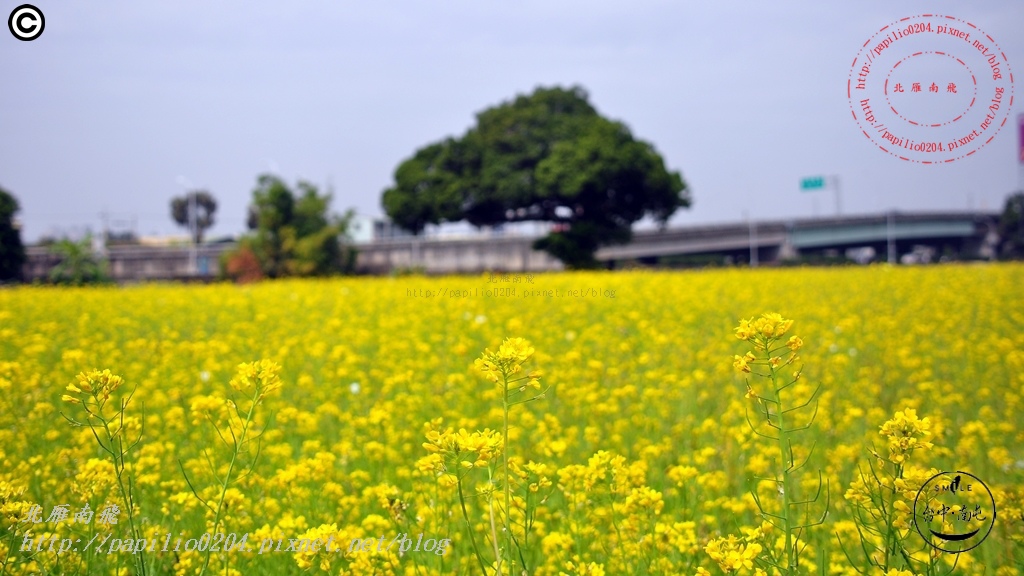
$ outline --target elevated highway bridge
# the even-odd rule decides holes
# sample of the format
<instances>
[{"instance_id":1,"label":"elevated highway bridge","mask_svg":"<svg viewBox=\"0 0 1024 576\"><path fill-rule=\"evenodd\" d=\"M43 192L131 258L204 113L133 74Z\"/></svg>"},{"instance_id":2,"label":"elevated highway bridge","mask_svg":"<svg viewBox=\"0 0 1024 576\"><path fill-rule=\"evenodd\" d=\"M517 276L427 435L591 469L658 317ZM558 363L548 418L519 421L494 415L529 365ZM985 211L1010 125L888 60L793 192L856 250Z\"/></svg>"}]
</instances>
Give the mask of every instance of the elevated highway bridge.
<instances>
[{"instance_id":1,"label":"elevated highway bridge","mask_svg":"<svg viewBox=\"0 0 1024 576\"><path fill-rule=\"evenodd\" d=\"M949 255L958 259L987 259L995 256L997 214L985 212L957 212L949 213L899 213L678 227L636 231L630 244L602 248L595 256L609 268L617 268L633 262L670 266L716 263L748 263L769 264L787 260L842 256L847 249L870 248L875 260L898 259L922 245L938 255ZM357 272L369 274L384 274L403 269L416 269L431 274L561 270L562 264L545 253L532 250L533 236L491 236L479 234L464 238L396 237L358 245ZM193 256L188 246L159 247L134 245L108 246L104 254L111 277L118 282L157 280L213 280L218 274L219 254L234 247L234 243L201 245ZM29 281L46 280L60 259L46 247L29 247L23 276Z\"/></svg>"},{"instance_id":2,"label":"elevated highway bridge","mask_svg":"<svg viewBox=\"0 0 1024 576\"><path fill-rule=\"evenodd\" d=\"M962 259L990 258L993 254L998 214L966 212L962 213L894 213L872 215L757 222L667 229L663 231L638 231L629 245L604 247L597 254L598 259L612 262L628 260L650 262L656 259L695 255L720 256L739 262L773 263L782 260L832 253L843 254L847 249L870 248L884 260L889 258L890 249L896 258L911 252L915 246L929 247L939 254L949 254Z\"/></svg>"},{"instance_id":3,"label":"elevated highway bridge","mask_svg":"<svg viewBox=\"0 0 1024 576\"><path fill-rule=\"evenodd\" d=\"M928 247L939 255L950 255L959 259L988 259L995 255L997 212L953 212L949 213L897 213L678 227L635 231L631 243L601 248L595 256L612 269L628 262L659 264L691 261L772 264L784 260L843 254L849 249L872 249L877 259L887 260L891 251L895 260L921 246ZM382 241L360 246L359 268L366 272L381 272L398 268L419 268L429 273L473 273L488 270L526 271L561 269L561 264L547 255L532 249L533 237L499 236L458 239L405 238Z\"/></svg>"}]
</instances>

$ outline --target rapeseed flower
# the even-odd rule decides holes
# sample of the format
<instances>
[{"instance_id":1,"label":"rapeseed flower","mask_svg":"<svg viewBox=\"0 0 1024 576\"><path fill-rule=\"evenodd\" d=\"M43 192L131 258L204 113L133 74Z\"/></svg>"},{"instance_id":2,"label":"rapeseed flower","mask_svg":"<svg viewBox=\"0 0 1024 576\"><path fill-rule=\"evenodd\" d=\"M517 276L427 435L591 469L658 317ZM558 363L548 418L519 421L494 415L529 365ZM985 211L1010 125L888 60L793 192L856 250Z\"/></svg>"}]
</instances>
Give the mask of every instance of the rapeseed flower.
<instances>
[{"instance_id":1,"label":"rapeseed flower","mask_svg":"<svg viewBox=\"0 0 1024 576\"><path fill-rule=\"evenodd\" d=\"M300 540L308 540L311 544L319 541L318 551L313 551L311 546L295 554L295 562L300 570L308 570L314 567L321 571L330 572L332 568L332 561L337 555L336 550L345 545L341 537L337 523L323 524L309 529L296 536ZM335 542L331 544L335 549L327 551L326 547L332 539L333 535Z\"/></svg>"},{"instance_id":2,"label":"rapeseed flower","mask_svg":"<svg viewBox=\"0 0 1024 576\"><path fill-rule=\"evenodd\" d=\"M238 365L235 377L230 382L231 387L236 390L252 396L258 404L270 392L280 389L282 385L280 377L281 366L275 362L266 359L262 359L257 361Z\"/></svg>"},{"instance_id":3,"label":"rapeseed flower","mask_svg":"<svg viewBox=\"0 0 1024 576\"><path fill-rule=\"evenodd\" d=\"M751 371L750 365L756 358L751 352L747 352L744 356L734 355L734 367L741 372L750 373Z\"/></svg>"},{"instance_id":4,"label":"rapeseed flower","mask_svg":"<svg viewBox=\"0 0 1024 576\"><path fill-rule=\"evenodd\" d=\"M534 348L523 338L515 337L506 339L499 347L496 353L487 348L482 356L474 361L474 365L477 370L493 382L497 383L521 372L522 366L535 352ZM539 380L541 374L538 370L529 374L528 386L540 389Z\"/></svg>"},{"instance_id":5,"label":"rapeseed flower","mask_svg":"<svg viewBox=\"0 0 1024 576\"><path fill-rule=\"evenodd\" d=\"M777 313L765 313L759 319L741 320L739 326L734 329L736 337L741 340L753 342L760 349L765 349L765 342L781 338L793 324L793 320L787 320Z\"/></svg>"},{"instance_id":6,"label":"rapeseed flower","mask_svg":"<svg viewBox=\"0 0 1024 576\"><path fill-rule=\"evenodd\" d=\"M455 470L485 467L502 454L503 440L501 432L488 429L476 432L468 432L464 427L457 432L451 426L445 430L430 429L426 435L427 441L421 446L438 457L427 460L434 468L434 473L441 474Z\"/></svg>"},{"instance_id":7,"label":"rapeseed flower","mask_svg":"<svg viewBox=\"0 0 1024 576\"><path fill-rule=\"evenodd\" d=\"M101 409L109 399L111 394L117 390L123 383L123 379L119 376L114 374L108 369L78 373L74 381L66 386L66 391L71 392L74 396L66 394L61 397L63 401L73 404L85 404L90 407Z\"/></svg>"},{"instance_id":8,"label":"rapeseed flower","mask_svg":"<svg viewBox=\"0 0 1024 576\"><path fill-rule=\"evenodd\" d=\"M718 563L720 568L727 573L744 569L751 570L754 566L754 562L763 549L759 543L745 542L731 535L713 539L705 546L705 552Z\"/></svg>"},{"instance_id":9,"label":"rapeseed flower","mask_svg":"<svg viewBox=\"0 0 1024 576\"><path fill-rule=\"evenodd\" d=\"M888 438L889 460L896 464L903 464L914 450L921 449L929 449L934 445L926 439L931 436L931 423L928 418L919 419L914 409L909 408L896 412L893 418L887 421L881 426L880 434Z\"/></svg>"},{"instance_id":10,"label":"rapeseed flower","mask_svg":"<svg viewBox=\"0 0 1024 576\"><path fill-rule=\"evenodd\" d=\"M1022 471L1019 418L1024 377L1024 318L1014 305L1024 281L1024 265L992 263L984 266L870 267L699 271L547 274L537 276L540 290L590 284L636 296L625 307L622 299L437 299L407 298L406 289L423 285L423 277L289 280L239 288L231 285L156 285L74 290L20 286L0 291L0 460L8 464L3 480L31 489L0 504L0 533L17 538L0 537L0 560L11 574L45 573L60 565L87 567L81 555L13 554L27 528L30 505L86 504L77 476L95 481L93 510L118 499L118 487L107 490L108 469L84 475L90 458L103 458L88 427L54 426L60 411L88 425L83 403L95 411L95 397L78 386L77 374L105 367L124 378L105 403L105 416L137 385L135 400L115 444L144 425L145 436L128 462L145 537L165 531L188 538L213 528L184 477L213 506L231 456L206 415L230 442L256 388L228 388L240 362L286 356L290 370L278 374L287 385L269 393L273 411L257 411L250 438L229 482L224 515L220 531L252 534L267 524L283 542L321 526L338 525L338 534L365 539L363 519L386 533L453 537L446 556L405 554L377 574L481 573L468 537L472 528L491 567L491 507L501 549L506 518L533 574L551 576L593 563L609 574L694 574L703 561L709 574L724 574L703 550L709 539L732 532L742 540L762 519L744 494L754 476L771 477L783 456L748 430L743 405L760 432L774 434L759 409L771 393L760 374L771 373L770 357L784 359L774 370L784 386L804 361L803 377L782 391L802 402L819 381L822 401L814 425L793 442L797 460L845 491L871 461L882 481L895 527L912 518L905 512L931 465L972 456L999 504L999 520L985 544L959 558L956 573L971 576L1002 566L999 576L1010 576L1021 538L1005 523L1022 515L1024 495L1011 480ZM511 414L508 470L499 458L479 467L476 453L465 453L468 469L423 448L422 423L442 415L453 433L502 429L495 403L502 381L479 375L483 391L472 391L478 374L474 361L487 346L496 355L507 335L524 337L536 351L508 379L513 402L553 379L572 384ZM870 509L833 495L828 529L801 531L809 547L801 556L800 573L852 574L834 533L862 565L855 514L870 518ZM773 341L771 354L750 342L712 336L724 310L756 310L780 302L797 321ZM910 436L936 445L907 452L900 479L878 426L908 406L928 412L931 434ZM301 570L289 554L215 554L206 575L287 573ZM202 553L146 555L154 574L197 573L203 563ZM90 573L136 572L126 555L93 555ZM367 557L332 555L329 573L373 573ZM658 491L664 504L658 516L626 504L647 489ZM741 568L729 574L756 575L769 550L779 559L779 521L750 570ZM815 494L817 473L797 476L790 496L802 500ZM769 480L757 492L770 513L779 513L783 496ZM929 554L911 549L912 569L896 558L898 571L923 573ZM626 459L587 466L589 457L601 450ZM456 473L463 478L469 526L462 520ZM757 315L745 317L749 337L764 338ZM862 446L875 434L883 468ZM306 518L305 527L283 530L288 515ZM513 488L508 515L500 487L507 480ZM530 383L534 360L543 360L544 377ZM397 490L385 506L380 493L385 482ZM862 528L870 550L886 543ZM808 421L799 410L785 419L798 427ZM926 547L911 526L906 543ZM57 535L80 537L78 524ZM825 554L820 571L804 567ZM737 375L738 393L722 393ZM751 354L746 373L734 362ZM116 535L128 536L125 513ZM111 435L121 429L119 417L111 421ZM452 286L465 278L439 278Z\"/></svg>"}]
</instances>

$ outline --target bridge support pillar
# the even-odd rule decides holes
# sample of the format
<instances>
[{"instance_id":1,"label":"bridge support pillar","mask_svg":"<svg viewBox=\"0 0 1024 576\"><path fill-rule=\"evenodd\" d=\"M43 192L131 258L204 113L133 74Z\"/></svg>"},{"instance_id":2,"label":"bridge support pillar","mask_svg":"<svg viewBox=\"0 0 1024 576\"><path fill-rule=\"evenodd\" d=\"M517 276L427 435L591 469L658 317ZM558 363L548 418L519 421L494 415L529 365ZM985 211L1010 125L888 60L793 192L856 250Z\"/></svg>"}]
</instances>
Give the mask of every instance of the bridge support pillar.
<instances>
[{"instance_id":1,"label":"bridge support pillar","mask_svg":"<svg viewBox=\"0 0 1024 576\"><path fill-rule=\"evenodd\" d=\"M779 247L778 254L778 260L782 261L791 260L796 260L799 256L799 251L793 244L788 236L786 239Z\"/></svg>"}]
</instances>

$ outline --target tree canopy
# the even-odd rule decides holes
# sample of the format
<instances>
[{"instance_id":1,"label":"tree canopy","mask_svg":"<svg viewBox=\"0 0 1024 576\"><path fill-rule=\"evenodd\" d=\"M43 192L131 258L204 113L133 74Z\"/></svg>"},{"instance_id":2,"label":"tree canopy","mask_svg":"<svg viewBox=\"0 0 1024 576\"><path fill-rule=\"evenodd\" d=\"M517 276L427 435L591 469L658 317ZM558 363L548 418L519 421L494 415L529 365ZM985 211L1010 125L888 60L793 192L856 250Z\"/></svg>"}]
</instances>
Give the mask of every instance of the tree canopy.
<instances>
[{"instance_id":1,"label":"tree canopy","mask_svg":"<svg viewBox=\"0 0 1024 576\"><path fill-rule=\"evenodd\" d=\"M201 242L204 232L214 225L214 214L217 208L217 202L209 192L204 190L189 191L185 196L173 198L170 205L172 219L179 225L190 229L193 241L197 244ZM192 212L195 208L195 230L192 230Z\"/></svg>"},{"instance_id":2,"label":"tree canopy","mask_svg":"<svg viewBox=\"0 0 1024 576\"><path fill-rule=\"evenodd\" d=\"M545 221L561 224L534 245L563 261L569 267L582 268L595 266L594 252L602 245L630 241L632 224L647 215L663 226L676 210L692 203L685 183L678 172L670 171L652 144L634 138L627 125L602 117L590 103L583 88L543 88L478 113L476 125L460 138L447 138L419 149L395 170L395 184L384 192L381 203L393 222L417 234L428 224L466 221L478 227L520 221Z\"/></svg>"},{"instance_id":3,"label":"tree canopy","mask_svg":"<svg viewBox=\"0 0 1024 576\"><path fill-rule=\"evenodd\" d=\"M1004 256L1015 258L1024 258L1024 192L1017 192L1008 196L1001 216L997 232L1002 240L1002 251Z\"/></svg>"},{"instance_id":4,"label":"tree canopy","mask_svg":"<svg viewBox=\"0 0 1024 576\"><path fill-rule=\"evenodd\" d=\"M352 249L343 245L339 238L347 233L349 223L353 215L351 211L341 217L329 215L331 194L323 194L312 184L302 181L297 184L297 193L276 176L265 174L259 177L248 213L248 226L254 233L244 238L236 258L238 262L228 262L226 269L247 270L246 275L253 277L251 261L255 255L263 276L271 278L289 276L321 276L350 271L354 266L355 253Z\"/></svg>"},{"instance_id":5,"label":"tree canopy","mask_svg":"<svg viewBox=\"0 0 1024 576\"><path fill-rule=\"evenodd\" d=\"M0 187L0 282L16 280L20 279L23 265L25 260L25 252L19 229L16 224L14 218L20 207L15 197Z\"/></svg>"},{"instance_id":6,"label":"tree canopy","mask_svg":"<svg viewBox=\"0 0 1024 576\"><path fill-rule=\"evenodd\" d=\"M51 269L49 277L51 282L79 286L88 284L105 283L110 281L107 269L107 262L96 254L93 250L93 239L90 234L78 241L74 241L68 238L60 239L50 246L50 251L61 259L59 263Z\"/></svg>"}]
</instances>

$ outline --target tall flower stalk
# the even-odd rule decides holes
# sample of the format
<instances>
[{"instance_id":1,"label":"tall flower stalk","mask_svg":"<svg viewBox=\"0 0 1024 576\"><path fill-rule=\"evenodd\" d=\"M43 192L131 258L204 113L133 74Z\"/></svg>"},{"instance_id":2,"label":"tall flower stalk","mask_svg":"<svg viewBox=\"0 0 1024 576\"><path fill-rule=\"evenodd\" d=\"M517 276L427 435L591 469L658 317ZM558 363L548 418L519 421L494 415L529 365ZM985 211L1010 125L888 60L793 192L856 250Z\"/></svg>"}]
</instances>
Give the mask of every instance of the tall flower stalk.
<instances>
[{"instance_id":1,"label":"tall flower stalk","mask_svg":"<svg viewBox=\"0 0 1024 576\"><path fill-rule=\"evenodd\" d=\"M476 369L498 386L502 401L503 413L502 429L467 432L464 428L456 432L450 427L440 430L441 418L430 422L423 447L430 453L421 461L420 466L436 474L441 485L457 488L458 499L472 548L483 575L516 574L516 558L520 565L519 571L524 573L528 570L525 552L532 520L530 508L531 494L552 484L543 474L544 467L532 462L523 465L510 458L509 442L510 414L512 407L542 398L546 392L534 393L528 391L540 389L540 371L524 372L523 365L534 353L533 347L523 338L509 338L502 343L497 352L487 350L473 363ZM478 496L486 498L488 522L490 526L490 546L494 555L494 562L487 561L476 537L466 500L464 485L471 472L477 469L487 469L486 483L475 490ZM522 502L523 512L523 540L518 542L513 531L512 508L516 503L512 493L513 482L525 487L526 495ZM496 493L503 498L503 514L495 514Z\"/></svg>"},{"instance_id":2,"label":"tall flower stalk","mask_svg":"<svg viewBox=\"0 0 1024 576\"><path fill-rule=\"evenodd\" d=\"M433 424L440 424L440 420L430 423L431 427L426 434L427 441L422 446L430 453L426 463L439 477L440 484L456 487L461 511L466 525L471 545L483 574L487 574L486 562L474 535L473 525L466 502L464 486L467 475L473 470L479 468L486 468L490 477L493 473L493 465L504 447L501 436L497 432L486 429L481 432L469 432L461 428L457 433L450 427L444 430L434 429Z\"/></svg>"},{"instance_id":3,"label":"tall flower stalk","mask_svg":"<svg viewBox=\"0 0 1024 576\"><path fill-rule=\"evenodd\" d=\"M515 574L515 556L512 551L514 542L512 530L511 483L512 475L509 462L509 443L510 411L513 406L530 402L544 397L546 391L534 394L527 391L532 390L540 390L540 371L534 371L523 375L523 365L536 351L524 338L507 338L494 353L487 348L482 356L474 361L475 367L486 377L497 385L501 394L503 413L503 439L505 448L502 452L504 476L505 480L503 484L505 513L503 526L505 545L503 550L509 574ZM498 575L502 574L501 559L498 559ZM521 549L519 555L522 560Z\"/></svg>"},{"instance_id":4,"label":"tall flower stalk","mask_svg":"<svg viewBox=\"0 0 1024 576\"><path fill-rule=\"evenodd\" d=\"M78 373L75 381L67 385L62 401L76 407L85 414L84 422L61 413L74 427L88 427L102 451L109 455L113 464L117 487L128 516L129 529L133 539L137 541L143 537L141 527L136 523L137 509L137 498L129 456L141 442L143 435L144 420L126 415L128 406L137 388L118 399L116 408L111 411L109 401L123 384L123 378L108 370ZM136 574L143 576L147 573L144 549L137 548L132 551ZM130 433L133 437L128 439Z\"/></svg>"},{"instance_id":5,"label":"tall flower stalk","mask_svg":"<svg viewBox=\"0 0 1024 576\"><path fill-rule=\"evenodd\" d=\"M767 563L785 574L797 574L801 546L799 536L804 529L823 523L829 506L827 483L824 511L818 520L799 523L797 510L819 500L822 487L820 470L817 493L812 499L796 500L796 492L799 481L796 472L806 464L810 454L798 464L794 455L793 442L795 433L808 429L812 424L817 412L816 397L821 385L795 401L792 397L801 390L787 390L801 379L801 369L796 369L789 375L784 374L800 359L797 353L804 343L798 336L784 337L794 323L775 313L767 313L757 319L741 320L735 331L736 337L750 344L753 349L742 356L734 355L734 367L741 372L758 376L768 381L767 387L755 387L747 380L747 398L753 399L766 427L765 433L748 420L752 430L760 436L777 442L779 457L779 470L775 477L764 479L775 483L783 501L778 513L771 512L763 505L756 489L751 492L762 515L775 527L781 529L784 539L784 549L781 557L776 557L773 547L766 547ZM813 412L800 423L797 413L809 407L814 402Z\"/></svg>"},{"instance_id":6,"label":"tall flower stalk","mask_svg":"<svg viewBox=\"0 0 1024 576\"><path fill-rule=\"evenodd\" d=\"M918 418L916 410L908 408L897 413L880 427L879 434L886 439L888 454L884 456L873 449L867 472L861 471L845 494L845 498L853 507L856 531L867 565L864 570L856 569L863 574L909 570L930 576L953 572L956 562L945 571L941 570L938 551L921 545L917 534L912 535L912 525L915 521L913 509L919 497L919 492L928 479L938 474L938 470L921 468L911 462L914 453L930 450L934 445L929 440L932 434L930 418ZM846 546L837 532L840 544L852 567L858 565L846 550ZM928 493L921 496L922 508L927 508Z\"/></svg>"},{"instance_id":7,"label":"tall flower stalk","mask_svg":"<svg viewBox=\"0 0 1024 576\"><path fill-rule=\"evenodd\" d=\"M224 519L225 501L230 485L241 477L235 477L236 471L242 467L244 458L251 453L251 444L263 434L253 434L253 426L257 409L271 392L281 388L280 372L281 368L277 363L265 359L254 362L240 364L235 377L230 382L230 386L243 398L241 405L231 400L225 400L225 421L219 421L206 414L220 439L231 451L224 477L218 477L216 470L212 470L217 483L217 502L201 497L179 461L179 465L193 494L213 516L213 523L209 533L217 534ZM256 464L259 452L259 442L243 475L248 474ZM207 550L200 572L200 576L208 570L212 550Z\"/></svg>"}]
</instances>

